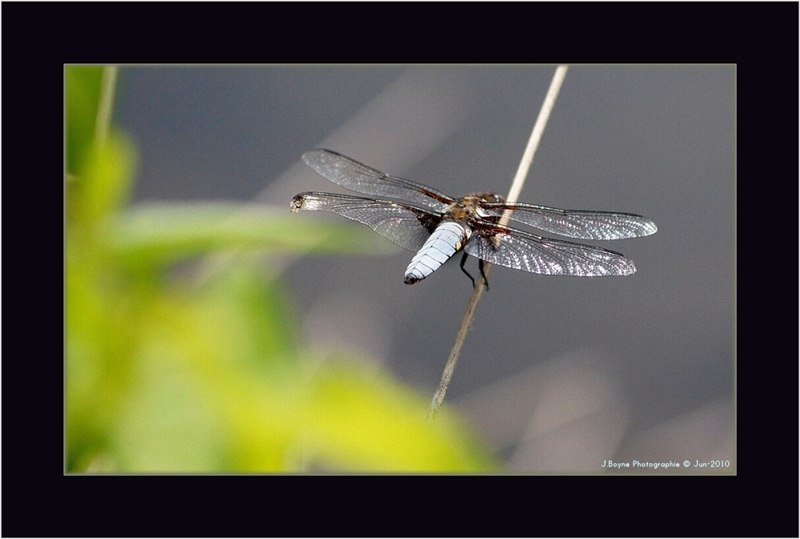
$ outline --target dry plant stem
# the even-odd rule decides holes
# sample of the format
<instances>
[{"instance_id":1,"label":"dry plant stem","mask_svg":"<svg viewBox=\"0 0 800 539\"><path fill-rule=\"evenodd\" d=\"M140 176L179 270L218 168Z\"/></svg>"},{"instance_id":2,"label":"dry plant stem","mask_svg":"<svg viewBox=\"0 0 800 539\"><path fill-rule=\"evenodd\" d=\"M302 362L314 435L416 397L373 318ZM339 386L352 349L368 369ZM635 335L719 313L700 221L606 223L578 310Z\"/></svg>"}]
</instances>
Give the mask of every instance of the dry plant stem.
<instances>
[{"instance_id":1,"label":"dry plant stem","mask_svg":"<svg viewBox=\"0 0 800 539\"><path fill-rule=\"evenodd\" d=\"M506 200L510 203L517 201L551 112L567 71L567 66L559 66L556 71L525 150L516 175ZM485 280L482 274L477 280L466 311L449 356L440 382L434 395L427 418L429 422L434 419L443 401L468 332L470 328L480 299L485 289ZM483 272L487 277L492 265L485 262ZM507 214L503 216L499 222L503 225L507 224L508 220Z\"/></svg>"}]
</instances>

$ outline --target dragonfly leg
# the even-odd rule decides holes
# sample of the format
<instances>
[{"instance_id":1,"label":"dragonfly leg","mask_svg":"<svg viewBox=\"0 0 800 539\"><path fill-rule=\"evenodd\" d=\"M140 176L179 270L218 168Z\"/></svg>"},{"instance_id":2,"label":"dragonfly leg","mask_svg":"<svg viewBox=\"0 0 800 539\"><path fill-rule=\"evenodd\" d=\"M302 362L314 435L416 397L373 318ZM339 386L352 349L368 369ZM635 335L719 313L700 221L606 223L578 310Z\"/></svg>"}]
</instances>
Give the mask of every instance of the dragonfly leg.
<instances>
[{"instance_id":1,"label":"dragonfly leg","mask_svg":"<svg viewBox=\"0 0 800 539\"><path fill-rule=\"evenodd\" d=\"M473 287L474 289L475 285L475 281L474 279L465 268L465 263L467 258L467 254L468 253L464 252L460 263L460 267L463 273L467 275L470 279L472 281Z\"/></svg>"},{"instance_id":2,"label":"dragonfly leg","mask_svg":"<svg viewBox=\"0 0 800 539\"><path fill-rule=\"evenodd\" d=\"M480 273L484 280L485 286L485 290L489 292L489 286L488 279L484 272L484 261L481 259L479 259L479 269Z\"/></svg>"},{"instance_id":3,"label":"dragonfly leg","mask_svg":"<svg viewBox=\"0 0 800 539\"><path fill-rule=\"evenodd\" d=\"M467 271L464 266L467 259L467 254L465 251L460 262L460 267L463 273L464 273L469 277L472 282L473 288L476 286L475 279ZM489 289L488 279L484 272L484 261L481 259L479 259L479 268L481 276L484 278L485 288L487 292Z\"/></svg>"}]
</instances>

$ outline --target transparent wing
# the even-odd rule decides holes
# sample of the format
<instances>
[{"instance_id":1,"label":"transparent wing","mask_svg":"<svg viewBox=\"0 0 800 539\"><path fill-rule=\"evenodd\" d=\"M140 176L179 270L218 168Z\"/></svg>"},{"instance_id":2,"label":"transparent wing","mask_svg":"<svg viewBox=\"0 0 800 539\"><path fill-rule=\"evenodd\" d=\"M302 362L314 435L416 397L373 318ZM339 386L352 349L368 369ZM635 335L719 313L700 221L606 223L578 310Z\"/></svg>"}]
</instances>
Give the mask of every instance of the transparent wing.
<instances>
[{"instance_id":1,"label":"transparent wing","mask_svg":"<svg viewBox=\"0 0 800 539\"><path fill-rule=\"evenodd\" d=\"M548 232L568 237L583 239L608 240L638 237L654 234L657 230L655 223L646 217L634 214L579 210L566 210L528 204L482 203L481 207L488 216L501 216L506 209L511 210L510 219L529 225Z\"/></svg>"},{"instance_id":2,"label":"transparent wing","mask_svg":"<svg viewBox=\"0 0 800 539\"><path fill-rule=\"evenodd\" d=\"M476 228L474 234L464 248L467 253L494 264L539 274L579 276L598 276L629 275L636 271L633 262L620 253L588 245L542 237L497 225Z\"/></svg>"},{"instance_id":3,"label":"transparent wing","mask_svg":"<svg viewBox=\"0 0 800 539\"><path fill-rule=\"evenodd\" d=\"M329 180L350 190L373 196L394 198L411 201L440 212L453 202L452 198L429 187L407 180L391 176L363 164L350 158L332 151L323 149L316 149L302 154L302 159L319 174Z\"/></svg>"},{"instance_id":4,"label":"transparent wing","mask_svg":"<svg viewBox=\"0 0 800 539\"><path fill-rule=\"evenodd\" d=\"M382 236L399 246L412 251L418 251L442 218L425 210L388 201L369 199L347 195L317 192L307 192L296 195L291 202L291 211L296 212L300 210L320 210L329 211L366 225Z\"/></svg>"}]
</instances>

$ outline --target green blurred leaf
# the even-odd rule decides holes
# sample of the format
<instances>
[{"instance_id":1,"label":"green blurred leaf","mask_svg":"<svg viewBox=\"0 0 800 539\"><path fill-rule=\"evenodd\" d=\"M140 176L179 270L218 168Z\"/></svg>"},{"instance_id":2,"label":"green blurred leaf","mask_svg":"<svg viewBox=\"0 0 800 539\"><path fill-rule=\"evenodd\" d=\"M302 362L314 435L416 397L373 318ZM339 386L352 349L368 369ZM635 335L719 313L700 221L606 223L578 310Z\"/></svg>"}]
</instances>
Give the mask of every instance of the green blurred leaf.
<instances>
[{"instance_id":1,"label":"green blurred leaf","mask_svg":"<svg viewBox=\"0 0 800 539\"><path fill-rule=\"evenodd\" d=\"M65 71L67 129L66 133L68 216L70 222L93 226L100 219L119 207L126 201L134 173L136 154L134 147L123 134L113 131L110 126L117 69L112 66L105 67L87 66L68 66Z\"/></svg>"},{"instance_id":2,"label":"green blurred leaf","mask_svg":"<svg viewBox=\"0 0 800 539\"><path fill-rule=\"evenodd\" d=\"M96 119L99 106L100 89L103 71L102 66L67 66L65 70L66 110L67 130L66 128L67 172L72 175L79 176L83 174L83 168L95 136Z\"/></svg>"},{"instance_id":3,"label":"green blurred leaf","mask_svg":"<svg viewBox=\"0 0 800 539\"><path fill-rule=\"evenodd\" d=\"M124 136L118 133L111 133L104 143L95 144L89 148L89 157L83 176L76 178L77 184L72 186L70 202L75 205L72 216L84 224L94 224L121 207L127 200L130 190L136 162L136 152L130 141Z\"/></svg>"},{"instance_id":4,"label":"green blurred leaf","mask_svg":"<svg viewBox=\"0 0 800 539\"><path fill-rule=\"evenodd\" d=\"M170 262L191 256L234 248L265 249L299 253L309 251L365 255L389 254L398 250L390 243L377 236L367 228L337 221L310 220L290 213L288 209L284 210L268 207L257 207L232 203L174 203L141 205L119 215L107 228L108 245L121 257L130 263L147 264Z\"/></svg>"},{"instance_id":5,"label":"green blurred leaf","mask_svg":"<svg viewBox=\"0 0 800 539\"><path fill-rule=\"evenodd\" d=\"M110 113L112 88L100 67L68 67L66 71L67 106L67 210L66 305L67 471L181 472L428 471L450 472L492 470L494 465L466 427L444 411L432 425L425 422L427 400L385 375L371 375L357 361L312 357L304 351L292 312L289 290L273 273L265 278L261 259L243 256L226 265L211 266L204 279L182 280L179 273L153 271L195 256L238 248L258 252L323 252L349 255L380 254L397 251L394 246L365 227L339 221L309 218L278 209L228 203L152 204L125 210L136 163L136 150L125 135L96 125L99 108Z\"/></svg>"},{"instance_id":6,"label":"green blurred leaf","mask_svg":"<svg viewBox=\"0 0 800 539\"><path fill-rule=\"evenodd\" d=\"M308 401L302 429L307 459L318 463L322 469L385 472L450 472L485 471L492 468L489 459L478 449L479 445L469 435L465 426L446 413L429 425L424 420L429 400L400 386L383 376L366 376L363 368L333 363L320 371L314 380Z\"/></svg>"},{"instance_id":7,"label":"green blurred leaf","mask_svg":"<svg viewBox=\"0 0 800 539\"><path fill-rule=\"evenodd\" d=\"M139 307L142 299L130 285L128 276L119 270L102 250L93 248L86 234L73 233L68 234L66 275L67 427L68 468L72 470L85 468L97 452L107 445L110 431L118 417L120 404L134 382L130 376L139 330Z\"/></svg>"},{"instance_id":8,"label":"green blurred leaf","mask_svg":"<svg viewBox=\"0 0 800 539\"><path fill-rule=\"evenodd\" d=\"M477 471L491 469L490 463L464 429L445 413L431 426L424 421L428 401L383 376L367 375L363 366L340 361L312 362L297 353L296 344L277 331L256 341L252 335L272 326L295 334L293 325L275 321L278 310L263 305L280 304L278 289L264 283L255 273L239 268L200 293L180 298L161 295L155 299L142 324L134 386L127 398L112 437L113 452L121 469L155 472L250 471L389 471Z\"/></svg>"}]
</instances>

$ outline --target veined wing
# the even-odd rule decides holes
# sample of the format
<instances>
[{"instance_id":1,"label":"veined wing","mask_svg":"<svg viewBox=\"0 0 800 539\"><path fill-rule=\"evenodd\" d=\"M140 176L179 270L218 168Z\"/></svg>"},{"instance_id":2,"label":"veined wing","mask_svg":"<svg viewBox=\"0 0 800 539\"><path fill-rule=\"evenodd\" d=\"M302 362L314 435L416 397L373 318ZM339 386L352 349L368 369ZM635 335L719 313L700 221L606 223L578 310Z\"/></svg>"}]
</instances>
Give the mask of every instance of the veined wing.
<instances>
[{"instance_id":1,"label":"veined wing","mask_svg":"<svg viewBox=\"0 0 800 539\"><path fill-rule=\"evenodd\" d=\"M506 209L511 210L510 219L538 228L547 232L573 238L603 240L623 239L651 235L658 230L653 221L641 215L600 211L568 210L528 204L482 203L480 208L490 216L502 216Z\"/></svg>"},{"instance_id":2,"label":"veined wing","mask_svg":"<svg viewBox=\"0 0 800 539\"><path fill-rule=\"evenodd\" d=\"M332 151L323 149L316 149L302 154L302 159L319 174L329 180L350 190L373 196L394 198L411 201L440 212L453 202L453 198L429 187L407 180L391 176L363 164L350 158Z\"/></svg>"},{"instance_id":3,"label":"veined wing","mask_svg":"<svg viewBox=\"0 0 800 539\"><path fill-rule=\"evenodd\" d=\"M593 246L538 236L498 225L474 227L473 235L464 248L467 253L490 263L540 274L579 276L599 276L628 275L634 273L636 269L632 261L620 253Z\"/></svg>"},{"instance_id":4,"label":"veined wing","mask_svg":"<svg viewBox=\"0 0 800 539\"><path fill-rule=\"evenodd\" d=\"M408 205L347 195L317 192L307 192L296 195L291 202L291 211L296 212L300 210L323 210L332 212L366 225L382 236L399 246L412 251L418 251L423 245L442 218L428 211Z\"/></svg>"}]
</instances>

